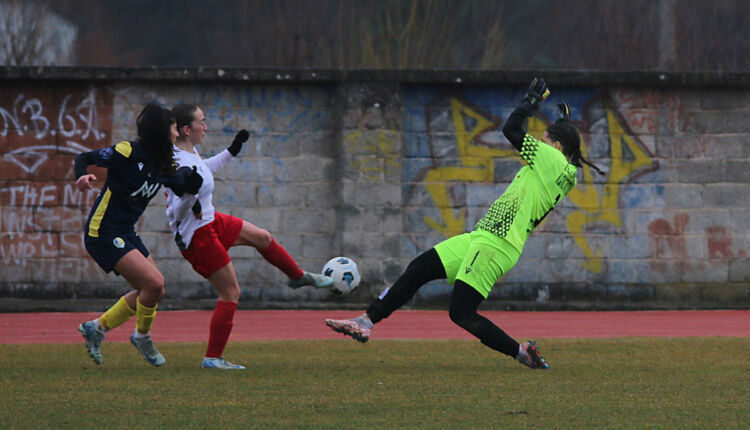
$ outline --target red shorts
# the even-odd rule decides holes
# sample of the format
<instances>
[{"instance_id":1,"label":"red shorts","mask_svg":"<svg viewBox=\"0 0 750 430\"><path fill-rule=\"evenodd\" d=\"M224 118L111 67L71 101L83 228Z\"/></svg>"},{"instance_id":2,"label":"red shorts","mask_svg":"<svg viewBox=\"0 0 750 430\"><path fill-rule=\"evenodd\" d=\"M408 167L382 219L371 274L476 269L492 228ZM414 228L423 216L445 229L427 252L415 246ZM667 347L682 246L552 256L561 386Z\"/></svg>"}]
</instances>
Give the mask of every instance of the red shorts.
<instances>
[{"instance_id":1,"label":"red shorts","mask_svg":"<svg viewBox=\"0 0 750 430\"><path fill-rule=\"evenodd\" d=\"M193 235L187 250L181 251L183 256L190 262L195 271L205 278L209 278L214 273L229 263L231 259L227 252L237 239L243 226L243 220L233 216L216 212L214 221L196 230Z\"/></svg>"}]
</instances>

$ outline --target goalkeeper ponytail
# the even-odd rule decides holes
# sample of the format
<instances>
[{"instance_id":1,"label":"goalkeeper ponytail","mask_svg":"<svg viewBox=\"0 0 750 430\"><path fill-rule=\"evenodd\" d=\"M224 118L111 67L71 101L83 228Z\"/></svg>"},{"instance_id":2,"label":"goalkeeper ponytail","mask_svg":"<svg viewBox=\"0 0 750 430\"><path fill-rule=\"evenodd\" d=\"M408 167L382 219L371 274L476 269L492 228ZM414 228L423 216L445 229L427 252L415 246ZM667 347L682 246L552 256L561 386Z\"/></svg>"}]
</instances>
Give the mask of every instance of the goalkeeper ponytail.
<instances>
[{"instance_id":1,"label":"goalkeeper ponytail","mask_svg":"<svg viewBox=\"0 0 750 430\"><path fill-rule=\"evenodd\" d=\"M565 156L570 159L570 163L578 167L582 167L582 163L588 165L600 174L604 176L605 172L600 169L582 156L580 146L580 136L576 129L567 121L559 121L547 128L547 133L553 141L559 141L562 146L562 151Z\"/></svg>"}]
</instances>

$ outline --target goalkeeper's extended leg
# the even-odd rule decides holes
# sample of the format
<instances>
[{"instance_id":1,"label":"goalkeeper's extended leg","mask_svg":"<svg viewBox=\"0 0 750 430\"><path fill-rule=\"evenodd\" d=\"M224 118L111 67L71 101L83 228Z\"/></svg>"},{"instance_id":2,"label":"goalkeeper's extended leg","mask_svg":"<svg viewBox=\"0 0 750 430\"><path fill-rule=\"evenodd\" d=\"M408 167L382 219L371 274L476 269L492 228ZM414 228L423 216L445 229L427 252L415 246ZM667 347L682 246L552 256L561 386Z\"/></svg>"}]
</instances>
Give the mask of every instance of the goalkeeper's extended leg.
<instances>
[{"instance_id":1,"label":"goalkeeper's extended leg","mask_svg":"<svg viewBox=\"0 0 750 430\"><path fill-rule=\"evenodd\" d=\"M368 307L367 312L355 318L343 320L326 319L325 324L335 331L349 336L358 341L363 343L369 340L373 325L385 318L409 301L416 293L421 286L430 281L437 279L445 279L445 270L437 252L434 247L413 259L392 287L387 289Z\"/></svg>"},{"instance_id":2,"label":"goalkeeper's extended leg","mask_svg":"<svg viewBox=\"0 0 750 430\"><path fill-rule=\"evenodd\" d=\"M484 298L478 291L461 280L456 280L451 297L449 314L452 321L479 339L485 346L509 356L534 369L545 369L550 367L540 355L535 341L529 341L521 345L488 319L478 314L477 310Z\"/></svg>"}]
</instances>

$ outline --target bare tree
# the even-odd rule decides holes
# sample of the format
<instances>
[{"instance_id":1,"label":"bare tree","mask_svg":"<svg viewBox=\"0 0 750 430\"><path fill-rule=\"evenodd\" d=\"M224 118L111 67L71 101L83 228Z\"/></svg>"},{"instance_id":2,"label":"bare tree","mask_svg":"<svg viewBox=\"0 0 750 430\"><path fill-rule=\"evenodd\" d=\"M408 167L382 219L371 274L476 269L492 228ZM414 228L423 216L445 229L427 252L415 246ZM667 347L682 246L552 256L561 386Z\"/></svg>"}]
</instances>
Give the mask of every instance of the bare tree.
<instances>
[{"instance_id":1,"label":"bare tree","mask_svg":"<svg viewBox=\"0 0 750 430\"><path fill-rule=\"evenodd\" d=\"M113 0L0 0L0 64L64 64L60 56L50 60L38 51L53 46L51 54L68 53L58 43L71 37L59 32L54 38L38 34L43 12L52 11L78 24L79 63L88 66L191 66L378 69L543 70L607 70L750 71L750 0L309 0L211 0L211 13L189 13L205 7L205 0L117 1ZM46 23L43 28L67 27ZM18 46L10 48L11 38Z\"/></svg>"},{"instance_id":2,"label":"bare tree","mask_svg":"<svg viewBox=\"0 0 750 430\"><path fill-rule=\"evenodd\" d=\"M675 27L675 44L677 52L674 69L681 70L736 72L750 70L750 29L747 24L750 19L750 8L746 0L715 0L708 2L697 0L682 0L676 3L674 21L680 24Z\"/></svg>"},{"instance_id":3,"label":"bare tree","mask_svg":"<svg viewBox=\"0 0 750 430\"><path fill-rule=\"evenodd\" d=\"M340 24L338 35L339 57L336 66L347 68L423 69L442 68L458 69L463 68L493 68L501 65L505 54L504 46L507 42L502 29L501 21L506 8L502 2L483 2L479 1L459 2L448 0L414 0L408 1L391 0L374 2L344 2L339 4L337 20Z\"/></svg>"},{"instance_id":4,"label":"bare tree","mask_svg":"<svg viewBox=\"0 0 750 430\"><path fill-rule=\"evenodd\" d=\"M11 0L0 2L0 64L9 65L70 65L74 63L75 57L74 52L77 30L68 22L51 12L45 4L26 1Z\"/></svg>"},{"instance_id":5,"label":"bare tree","mask_svg":"<svg viewBox=\"0 0 750 430\"><path fill-rule=\"evenodd\" d=\"M504 36L502 21L508 9L504 2L493 0L363 0L359 1L337 0L245 0L233 3L234 15L243 17L241 28L234 28L231 19L224 26L216 24L214 58L203 57L203 61L246 66L394 69L445 68L501 68L508 40ZM221 52L222 46L234 46L232 56ZM234 33L226 38L224 32Z\"/></svg>"},{"instance_id":6,"label":"bare tree","mask_svg":"<svg viewBox=\"0 0 750 430\"><path fill-rule=\"evenodd\" d=\"M668 70L673 66L676 54L675 37L675 0L660 0L659 9L659 39L658 66L660 70Z\"/></svg>"}]
</instances>

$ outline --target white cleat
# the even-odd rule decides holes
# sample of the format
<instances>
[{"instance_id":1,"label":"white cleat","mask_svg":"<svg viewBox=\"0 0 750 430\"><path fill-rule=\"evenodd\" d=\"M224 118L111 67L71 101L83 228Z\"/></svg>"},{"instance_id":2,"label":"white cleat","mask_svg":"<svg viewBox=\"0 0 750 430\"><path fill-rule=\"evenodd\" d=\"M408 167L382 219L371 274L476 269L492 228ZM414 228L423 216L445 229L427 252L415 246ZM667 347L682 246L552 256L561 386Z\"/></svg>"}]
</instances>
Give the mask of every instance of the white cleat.
<instances>
[{"instance_id":1,"label":"white cleat","mask_svg":"<svg viewBox=\"0 0 750 430\"><path fill-rule=\"evenodd\" d=\"M316 288L327 288L333 285L333 280L331 277L320 274L305 272L301 278L295 280L289 279L287 285L292 288L299 288L303 286L313 286Z\"/></svg>"},{"instance_id":2,"label":"white cleat","mask_svg":"<svg viewBox=\"0 0 750 430\"><path fill-rule=\"evenodd\" d=\"M244 370L247 368L241 365L235 364L228 361L222 357L218 358L208 357L204 357L201 368L206 368L228 370Z\"/></svg>"},{"instance_id":3,"label":"white cleat","mask_svg":"<svg viewBox=\"0 0 750 430\"><path fill-rule=\"evenodd\" d=\"M533 339L526 342L520 345L522 352L520 352L516 359L523 364L533 369L545 370L549 369L549 365L543 357L541 357L538 347Z\"/></svg>"},{"instance_id":4,"label":"white cleat","mask_svg":"<svg viewBox=\"0 0 750 430\"><path fill-rule=\"evenodd\" d=\"M354 339L362 343L368 342L371 334L371 329L366 328L361 325L354 319L342 320L326 319L325 322L328 327L337 332L350 336Z\"/></svg>"},{"instance_id":5,"label":"white cleat","mask_svg":"<svg viewBox=\"0 0 750 430\"><path fill-rule=\"evenodd\" d=\"M78 330L86 341L86 348L92 358L96 364L102 364L101 344L105 337L105 333L97 329L92 321L87 321L78 325Z\"/></svg>"},{"instance_id":6,"label":"white cleat","mask_svg":"<svg viewBox=\"0 0 750 430\"><path fill-rule=\"evenodd\" d=\"M131 342L149 363L158 367L163 365L166 361L162 354L157 350L149 334L141 336L136 335L137 331L134 331L130 338Z\"/></svg>"}]
</instances>

